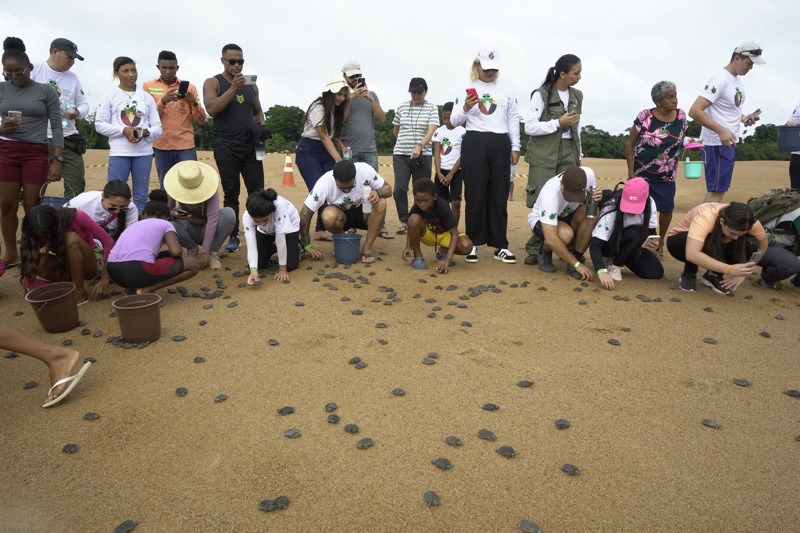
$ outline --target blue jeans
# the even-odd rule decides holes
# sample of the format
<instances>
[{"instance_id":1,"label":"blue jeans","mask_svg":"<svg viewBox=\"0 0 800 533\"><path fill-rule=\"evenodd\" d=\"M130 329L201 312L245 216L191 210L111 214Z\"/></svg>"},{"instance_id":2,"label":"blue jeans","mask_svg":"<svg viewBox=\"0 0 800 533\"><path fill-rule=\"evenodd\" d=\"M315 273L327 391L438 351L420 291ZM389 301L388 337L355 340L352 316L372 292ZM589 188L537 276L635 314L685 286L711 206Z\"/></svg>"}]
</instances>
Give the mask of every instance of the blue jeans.
<instances>
[{"instance_id":1,"label":"blue jeans","mask_svg":"<svg viewBox=\"0 0 800 533\"><path fill-rule=\"evenodd\" d=\"M352 160L355 162L363 162L368 164L380 175L379 168L378 152L355 152L355 150L352 154Z\"/></svg>"},{"instance_id":2,"label":"blue jeans","mask_svg":"<svg viewBox=\"0 0 800 533\"><path fill-rule=\"evenodd\" d=\"M322 175L332 170L335 162L333 158L320 140L301 137L297 147L295 160L298 169L309 191L310 192ZM315 231L324 231L324 226L322 223L320 215L318 213Z\"/></svg>"},{"instance_id":3,"label":"blue jeans","mask_svg":"<svg viewBox=\"0 0 800 533\"><path fill-rule=\"evenodd\" d=\"M108 181L118 179L127 182L129 174L132 176L132 185L133 201L140 213L141 214L148 199L149 181L153 158L152 154L144 156L109 156Z\"/></svg>"},{"instance_id":4,"label":"blue jeans","mask_svg":"<svg viewBox=\"0 0 800 533\"><path fill-rule=\"evenodd\" d=\"M188 160L197 160L196 148L177 150L162 150L154 148L154 158L160 186L163 190L163 181L166 174L176 163Z\"/></svg>"}]
</instances>

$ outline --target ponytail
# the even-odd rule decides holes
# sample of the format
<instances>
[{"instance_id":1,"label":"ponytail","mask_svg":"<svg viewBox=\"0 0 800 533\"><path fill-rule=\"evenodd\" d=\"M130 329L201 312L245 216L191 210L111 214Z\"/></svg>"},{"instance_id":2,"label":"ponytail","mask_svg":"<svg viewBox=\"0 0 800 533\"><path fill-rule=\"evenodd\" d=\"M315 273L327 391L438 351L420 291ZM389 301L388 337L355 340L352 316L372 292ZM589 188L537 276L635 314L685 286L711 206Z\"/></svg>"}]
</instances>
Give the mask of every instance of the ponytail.
<instances>
[{"instance_id":1,"label":"ponytail","mask_svg":"<svg viewBox=\"0 0 800 533\"><path fill-rule=\"evenodd\" d=\"M246 209L252 218L260 218L268 216L276 211L275 201L277 200L278 196L277 192L271 188L265 189L260 189L255 191L249 195L246 201Z\"/></svg>"}]
</instances>

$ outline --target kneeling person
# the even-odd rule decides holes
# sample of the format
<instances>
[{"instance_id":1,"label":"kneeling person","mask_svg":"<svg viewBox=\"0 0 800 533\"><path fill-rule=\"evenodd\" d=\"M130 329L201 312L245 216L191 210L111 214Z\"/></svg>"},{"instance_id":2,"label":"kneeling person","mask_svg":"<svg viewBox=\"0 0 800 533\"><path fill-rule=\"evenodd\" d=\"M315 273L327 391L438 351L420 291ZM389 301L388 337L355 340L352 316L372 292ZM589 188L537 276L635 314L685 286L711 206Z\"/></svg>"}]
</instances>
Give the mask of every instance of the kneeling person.
<instances>
[{"instance_id":1,"label":"kneeling person","mask_svg":"<svg viewBox=\"0 0 800 533\"><path fill-rule=\"evenodd\" d=\"M325 229L332 234L340 234L352 228L368 230L361 253L362 263L369 264L375 261L371 248L385 219L386 211L386 199L392 195L392 188L374 170L369 164L347 160L343 160L336 163L332 171L325 173L316 183L305 201L300 214L300 240L304 250L308 251L313 259L322 259L322 253L310 244L309 225L315 211L327 204L321 214ZM363 202L369 202L369 212L365 212Z\"/></svg>"},{"instance_id":2,"label":"kneeling person","mask_svg":"<svg viewBox=\"0 0 800 533\"><path fill-rule=\"evenodd\" d=\"M576 279L591 280L593 276L592 270L583 265L580 261L589 244L596 219L587 219L585 203L590 189L594 189L594 198L596 202L602 199L602 192L596 189L595 173L589 167L569 167L564 173L549 179L542 188L531 212L527 217L533 233L545 241L539 250L538 261L540 270L551 273L556 271L551 258L553 253L567 263L567 273ZM574 252L568 249L574 238Z\"/></svg>"},{"instance_id":3,"label":"kneeling person","mask_svg":"<svg viewBox=\"0 0 800 533\"><path fill-rule=\"evenodd\" d=\"M246 211L241 219L247 244L247 255L250 272L247 282L249 286L260 280L258 270L265 268L271 257L277 253L279 269L273 278L279 281L289 280L288 272L298 269L300 258L299 236L300 220L296 208L286 199L278 195L274 188L256 190L248 196L246 203Z\"/></svg>"},{"instance_id":4,"label":"kneeling person","mask_svg":"<svg viewBox=\"0 0 800 533\"><path fill-rule=\"evenodd\" d=\"M411 209L408 224L407 244L401 258L406 261L413 254L412 266L416 269L427 269L421 250L420 243L436 248L437 272L446 273L449 266L454 266L453 254L465 255L471 252L473 246L472 241L464 234L459 234L457 227L457 220L448 202L437 195L436 190L437 186L429 179L419 179L413 183L414 205Z\"/></svg>"}]
</instances>

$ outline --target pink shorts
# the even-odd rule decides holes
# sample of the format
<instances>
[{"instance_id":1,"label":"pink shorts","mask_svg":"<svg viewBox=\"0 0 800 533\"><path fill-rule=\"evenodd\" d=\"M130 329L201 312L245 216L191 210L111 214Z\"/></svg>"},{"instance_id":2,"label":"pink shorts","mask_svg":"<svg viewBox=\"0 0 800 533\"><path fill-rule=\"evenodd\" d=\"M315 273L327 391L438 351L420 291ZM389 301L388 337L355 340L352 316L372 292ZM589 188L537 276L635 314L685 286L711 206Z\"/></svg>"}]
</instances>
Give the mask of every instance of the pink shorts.
<instances>
[{"instance_id":1,"label":"pink shorts","mask_svg":"<svg viewBox=\"0 0 800 533\"><path fill-rule=\"evenodd\" d=\"M6 140L0 139L0 182L9 183L29 184L39 186L43 185L47 180L49 171L48 154L48 145Z\"/></svg>"}]
</instances>

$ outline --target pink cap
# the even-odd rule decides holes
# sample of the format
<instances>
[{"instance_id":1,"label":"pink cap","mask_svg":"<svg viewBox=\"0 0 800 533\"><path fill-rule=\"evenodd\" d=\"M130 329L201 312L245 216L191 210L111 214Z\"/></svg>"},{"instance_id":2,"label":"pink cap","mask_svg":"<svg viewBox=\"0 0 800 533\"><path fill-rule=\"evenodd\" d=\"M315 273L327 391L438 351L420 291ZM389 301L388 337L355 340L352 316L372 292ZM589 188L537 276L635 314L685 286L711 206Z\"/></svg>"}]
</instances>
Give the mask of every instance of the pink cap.
<instances>
[{"instance_id":1,"label":"pink cap","mask_svg":"<svg viewBox=\"0 0 800 533\"><path fill-rule=\"evenodd\" d=\"M649 185L647 181L642 178L634 178L627 181L623 189L619 208L623 213L632 214L642 214L645 208L649 193Z\"/></svg>"}]
</instances>

